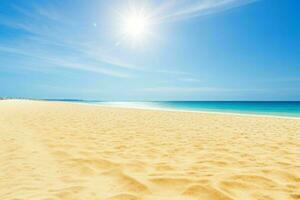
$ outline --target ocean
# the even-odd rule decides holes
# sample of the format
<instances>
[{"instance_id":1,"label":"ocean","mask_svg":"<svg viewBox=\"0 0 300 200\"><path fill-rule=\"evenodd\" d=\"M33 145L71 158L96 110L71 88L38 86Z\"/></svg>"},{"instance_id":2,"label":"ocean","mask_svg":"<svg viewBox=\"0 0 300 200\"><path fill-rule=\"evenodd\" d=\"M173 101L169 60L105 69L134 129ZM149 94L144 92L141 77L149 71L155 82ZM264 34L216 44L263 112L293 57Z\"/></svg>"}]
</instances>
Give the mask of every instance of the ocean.
<instances>
[{"instance_id":1,"label":"ocean","mask_svg":"<svg viewBox=\"0 0 300 200\"><path fill-rule=\"evenodd\" d=\"M104 105L120 107L145 108L157 109L161 109L191 111L219 112L224 113L252 114L259 115L283 116L294 117L300 117L300 101L156 101L134 102L113 102L95 101L73 100L61 100L64 101L82 103L92 104L99 105Z\"/></svg>"}]
</instances>

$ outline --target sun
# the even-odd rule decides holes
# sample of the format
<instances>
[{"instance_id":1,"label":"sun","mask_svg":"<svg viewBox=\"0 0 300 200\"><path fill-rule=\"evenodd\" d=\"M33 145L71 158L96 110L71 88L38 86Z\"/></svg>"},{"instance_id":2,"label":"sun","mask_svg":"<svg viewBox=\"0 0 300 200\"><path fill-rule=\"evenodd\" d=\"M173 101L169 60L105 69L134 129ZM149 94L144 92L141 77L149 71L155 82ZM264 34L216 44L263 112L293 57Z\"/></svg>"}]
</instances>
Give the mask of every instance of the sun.
<instances>
[{"instance_id":1,"label":"sun","mask_svg":"<svg viewBox=\"0 0 300 200\"><path fill-rule=\"evenodd\" d=\"M125 35L133 39L142 39L146 37L149 32L149 28L150 24L149 20L145 14L141 13L132 13L127 16L125 16L123 28L123 31Z\"/></svg>"},{"instance_id":2,"label":"sun","mask_svg":"<svg viewBox=\"0 0 300 200\"><path fill-rule=\"evenodd\" d=\"M149 11L149 10L142 6L138 7L139 6L131 6L130 8L126 9L119 13L120 31L120 43L124 42L124 41L128 42L133 45L138 45L145 44L151 35L153 35L153 30L151 30L153 27L153 20Z\"/></svg>"}]
</instances>

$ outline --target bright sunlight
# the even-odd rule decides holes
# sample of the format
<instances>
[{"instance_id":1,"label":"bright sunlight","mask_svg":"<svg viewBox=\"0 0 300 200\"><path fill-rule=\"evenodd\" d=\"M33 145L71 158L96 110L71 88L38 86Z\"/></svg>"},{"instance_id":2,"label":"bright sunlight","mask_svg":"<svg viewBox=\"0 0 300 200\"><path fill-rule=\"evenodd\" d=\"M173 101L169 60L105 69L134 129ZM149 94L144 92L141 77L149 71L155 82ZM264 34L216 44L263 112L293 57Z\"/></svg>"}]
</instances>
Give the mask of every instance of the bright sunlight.
<instances>
[{"instance_id":1,"label":"bright sunlight","mask_svg":"<svg viewBox=\"0 0 300 200\"><path fill-rule=\"evenodd\" d=\"M120 24L122 39L134 44L147 42L146 41L146 39L150 36L152 32L151 27L152 22L150 12L143 7L142 6L138 8L139 7L135 6L130 8L123 11L126 11L122 13L121 12L119 13L120 19L121 24Z\"/></svg>"},{"instance_id":2,"label":"bright sunlight","mask_svg":"<svg viewBox=\"0 0 300 200\"><path fill-rule=\"evenodd\" d=\"M127 16L124 20L124 34L134 39L141 39L145 37L148 33L149 25L149 21L146 16L138 13L132 13L131 15Z\"/></svg>"}]
</instances>

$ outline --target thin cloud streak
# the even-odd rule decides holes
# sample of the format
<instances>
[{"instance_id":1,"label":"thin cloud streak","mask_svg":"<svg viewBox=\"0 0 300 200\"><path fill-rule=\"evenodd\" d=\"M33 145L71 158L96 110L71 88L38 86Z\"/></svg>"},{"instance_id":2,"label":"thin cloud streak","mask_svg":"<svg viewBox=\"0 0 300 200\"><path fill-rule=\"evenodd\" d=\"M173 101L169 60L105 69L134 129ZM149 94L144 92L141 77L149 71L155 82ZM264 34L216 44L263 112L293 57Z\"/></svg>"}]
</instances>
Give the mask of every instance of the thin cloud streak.
<instances>
[{"instance_id":1,"label":"thin cloud streak","mask_svg":"<svg viewBox=\"0 0 300 200\"><path fill-rule=\"evenodd\" d=\"M170 70L153 70L153 72L160 73L168 74L175 75L193 75L191 73L187 72L180 71Z\"/></svg>"},{"instance_id":2,"label":"thin cloud streak","mask_svg":"<svg viewBox=\"0 0 300 200\"><path fill-rule=\"evenodd\" d=\"M12 5L12 7L19 15L23 16L22 20L5 18L1 16L0 24L29 33L22 37L24 41L33 45L37 48L45 51L43 54L34 52L29 49L25 49L19 45L12 45L8 46L4 44L0 48L2 52L21 54L35 58L44 59L44 62L65 68L89 71L105 75L123 78L133 76L131 72L156 73L161 73L176 76L181 76L185 77L186 81L192 81L192 73L170 70L158 70L151 68L147 68L127 62L114 54L114 46L108 48L106 46L90 40L90 37L85 37L78 34L74 34L74 27L76 27L76 22L68 18L58 9L56 4L47 4L46 7L38 4L34 4L30 6L23 7ZM195 17L203 14L226 9L252 2L257 0L218 0L186 1L164 1L152 14L159 18L155 20L168 22ZM64 54L55 53L58 47ZM129 73L119 72L124 70L131 71ZM17 40L16 44L20 43ZM67 52L68 56L65 55Z\"/></svg>"},{"instance_id":3,"label":"thin cloud streak","mask_svg":"<svg viewBox=\"0 0 300 200\"><path fill-rule=\"evenodd\" d=\"M147 68L124 61L118 56L114 56L114 46L108 48L106 45L102 45L92 41L88 38L73 35L73 27L69 26L74 22L71 22L57 12L54 12L53 6L49 6L53 10L48 11L48 4L47 9L37 5L32 6L32 11L29 12L28 9L12 5L13 9L26 18L21 21L9 19L4 17L0 19L0 24L4 25L11 28L20 30L31 34L23 37L24 43L29 43L38 46L38 48L42 50L51 51L55 53L57 48L64 49L81 63L80 67L75 63L72 64L74 68L101 73L105 75L121 77L129 77L127 73L122 73L108 68L113 68L135 72L147 72L171 74L172 75L183 74L187 75L188 73L173 71L156 71L155 69ZM8 52L22 54L26 53L27 56L38 57L32 51L22 50L18 51L19 46L15 46L12 50L11 46L5 50ZM49 54L43 57L47 57L51 60L57 59L64 60L66 55L57 54L53 55ZM96 67L91 68L89 62L93 63L93 67L101 64L102 68L96 69ZM71 63L63 66L70 67ZM50 23L43 24L43 21L46 21ZM5 47L1 46L3 52ZM17 45L21 42L17 41ZM84 62L86 62L86 68Z\"/></svg>"},{"instance_id":4,"label":"thin cloud streak","mask_svg":"<svg viewBox=\"0 0 300 200\"><path fill-rule=\"evenodd\" d=\"M188 78L183 78L179 79L179 81L188 82L194 83L195 82L202 82L203 80L195 78L191 78L187 77Z\"/></svg>"},{"instance_id":5,"label":"thin cloud streak","mask_svg":"<svg viewBox=\"0 0 300 200\"><path fill-rule=\"evenodd\" d=\"M40 61L46 65L43 66L49 66L49 65L53 66L49 69L54 68L63 68L79 70L87 71L109 76L113 77L124 78L128 78L132 77L132 75L127 73L123 73L115 71L110 70L99 66L99 65L91 63L83 63L77 60L73 60L76 58L66 57L62 58L56 55L52 55L48 53L41 54L31 50L27 49L18 48L10 47L6 47L0 46L0 52L5 53L24 55L25 56L40 60ZM27 69L32 70L32 67ZM39 72L42 69L38 69Z\"/></svg>"},{"instance_id":6,"label":"thin cloud streak","mask_svg":"<svg viewBox=\"0 0 300 200\"><path fill-rule=\"evenodd\" d=\"M37 5L34 5L31 12L24 8L15 6L12 6L15 11L25 17L22 21L15 19L14 20L3 17L0 20L0 24L15 29L23 31L31 35L26 34L23 38L21 42L33 44L42 50L56 52L57 47L65 50L65 52L75 57L82 62L81 66L79 67L73 63L75 69L76 68L88 71L94 71L105 75L123 77L128 77L127 74L122 75L122 73L109 69L107 65L117 68L133 70L137 68L137 67L112 56L112 55L100 49L106 49L105 47L97 44L90 45L91 41L87 38L77 36L72 33L73 28L68 26L67 19L61 17L56 11L55 13L53 8L52 11ZM26 51L19 49L20 45L11 44L15 47L5 47L6 43L1 46L1 51L5 51L11 53L26 54L27 56L36 57L31 51ZM53 59L55 58L63 60L65 59L65 55L52 55L50 53L44 57L47 57ZM99 68L97 67L90 68L88 62L95 63L99 63L106 67ZM49 20L56 21L48 23ZM21 43L18 40L16 44ZM87 61L86 66L83 63ZM46 24L42 23L47 20ZM64 66L70 66L69 64Z\"/></svg>"},{"instance_id":7,"label":"thin cloud streak","mask_svg":"<svg viewBox=\"0 0 300 200\"><path fill-rule=\"evenodd\" d=\"M153 17L157 18L158 23L172 22L192 18L223 11L230 9L248 4L255 2L260 0L210 0L190 1L166 1L158 8Z\"/></svg>"}]
</instances>

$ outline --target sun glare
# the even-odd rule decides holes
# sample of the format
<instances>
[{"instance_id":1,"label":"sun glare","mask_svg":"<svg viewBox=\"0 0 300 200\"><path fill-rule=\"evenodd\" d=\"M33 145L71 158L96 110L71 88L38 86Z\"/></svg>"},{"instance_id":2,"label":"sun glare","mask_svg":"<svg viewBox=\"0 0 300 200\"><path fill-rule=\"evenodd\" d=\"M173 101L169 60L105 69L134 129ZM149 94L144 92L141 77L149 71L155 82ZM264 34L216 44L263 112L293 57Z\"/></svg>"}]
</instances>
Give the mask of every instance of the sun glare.
<instances>
[{"instance_id":1,"label":"sun glare","mask_svg":"<svg viewBox=\"0 0 300 200\"><path fill-rule=\"evenodd\" d=\"M146 16L145 16L141 14L133 13L128 16L125 16L124 23L124 33L128 36L134 39L141 39L145 37L148 33L149 23L149 21Z\"/></svg>"},{"instance_id":2,"label":"sun glare","mask_svg":"<svg viewBox=\"0 0 300 200\"><path fill-rule=\"evenodd\" d=\"M132 44L144 44L152 32L151 29L151 19L148 10L141 6L140 8L139 8L135 6L126 10L122 14L120 11L120 16L121 40L130 42Z\"/></svg>"}]
</instances>

